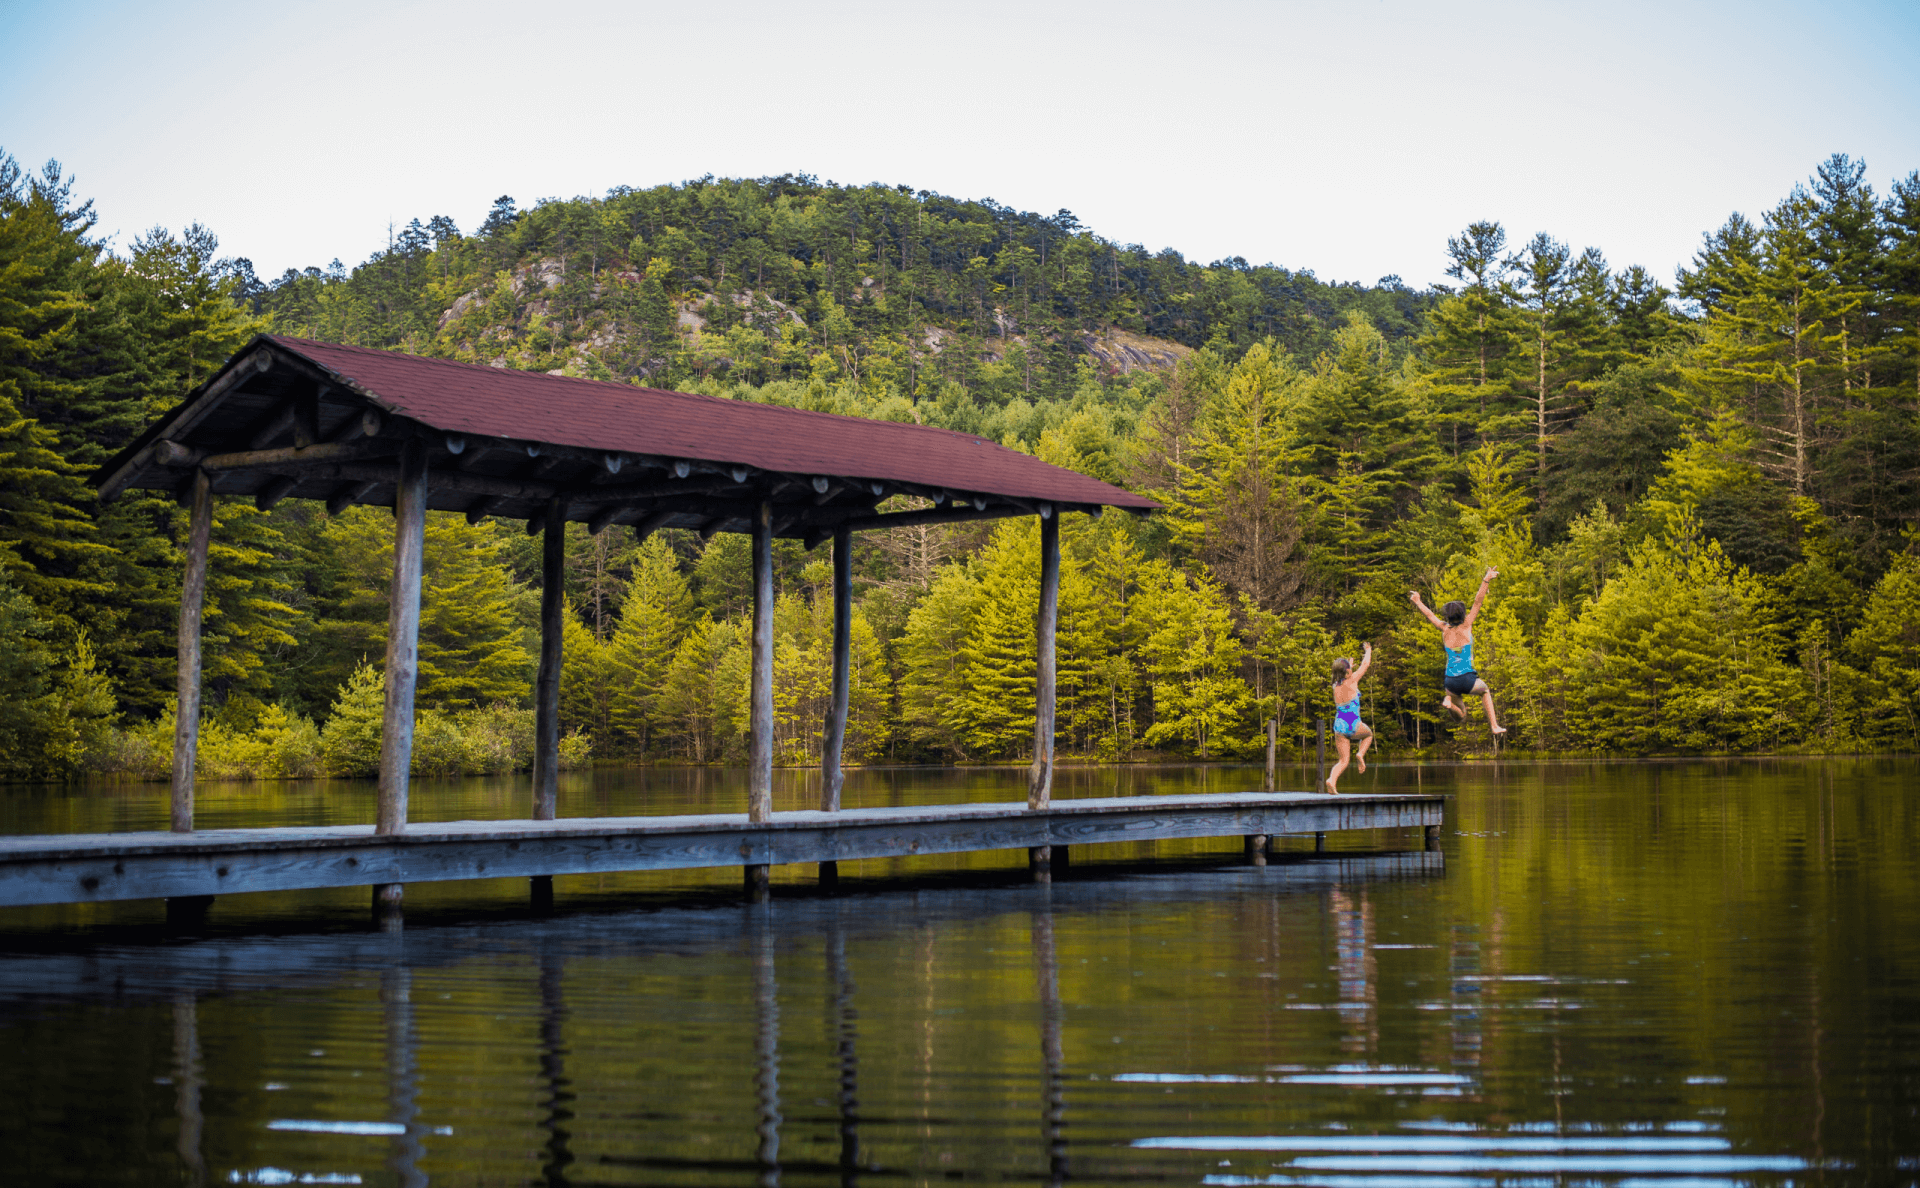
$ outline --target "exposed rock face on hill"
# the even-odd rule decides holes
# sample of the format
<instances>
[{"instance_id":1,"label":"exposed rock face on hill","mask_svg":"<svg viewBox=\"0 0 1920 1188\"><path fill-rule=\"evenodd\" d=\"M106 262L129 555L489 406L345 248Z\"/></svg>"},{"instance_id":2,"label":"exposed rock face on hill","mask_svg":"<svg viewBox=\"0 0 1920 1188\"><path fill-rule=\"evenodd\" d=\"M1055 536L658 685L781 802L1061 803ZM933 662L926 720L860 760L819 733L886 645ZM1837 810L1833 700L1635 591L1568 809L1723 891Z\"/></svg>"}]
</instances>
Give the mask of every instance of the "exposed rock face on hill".
<instances>
[{"instance_id":1,"label":"exposed rock face on hill","mask_svg":"<svg viewBox=\"0 0 1920 1188\"><path fill-rule=\"evenodd\" d=\"M1172 370L1185 358L1193 353L1193 349L1178 342L1138 334L1124 330L1113 329L1103 334L1082 333L1088 352L1115 375L1144 370Z\"/></svg>"},{"instance_id":2,"label":"exposed rock face on hill","mask_svg":"<svg viewBox=\"0 0 1920 1188\"><path fill-rule=\"evenodd\" d=\"M496 366L527 366L519 356L526 338L550 318L565 317L562 288L569 280L564 261L550 257L530 258L491 282L459 295L436 319L435 331L460 337L466 349ZM692 287L665 297L670 330L680 349L701 352L706 364L729 369L735 361L712 324L728 302L735 311L721 325L746 326L766 339L761 354L783 341L783 326L811 329L801 311L763 291L746 290L723 294L703 290L706 278L695 278ZM632 333L632 319L614 316L609 304L641 282L641 273L606 268L590 278L574 276L576 308L583 297L589 310L576 336L554 352L562 366L547 369L552 374L592 374L590 354L617 344ZM1086 353L1097 370L1110 377L1146 371L1171 371L1194 350L1179 342L1115 328L1098 331L1069 331L1070 342L1045 337L1046 346L1072 346ZM1031 339L1004 309L994 308L985 339L973 339L962 330L936 324L921 325L914 336L913 353L922 359L936 358L961 343L972 342L985 362L1004 362L1009 351ZM857 306L885 293L868 279L849 304Z\"/></svg>"}]
</instances>

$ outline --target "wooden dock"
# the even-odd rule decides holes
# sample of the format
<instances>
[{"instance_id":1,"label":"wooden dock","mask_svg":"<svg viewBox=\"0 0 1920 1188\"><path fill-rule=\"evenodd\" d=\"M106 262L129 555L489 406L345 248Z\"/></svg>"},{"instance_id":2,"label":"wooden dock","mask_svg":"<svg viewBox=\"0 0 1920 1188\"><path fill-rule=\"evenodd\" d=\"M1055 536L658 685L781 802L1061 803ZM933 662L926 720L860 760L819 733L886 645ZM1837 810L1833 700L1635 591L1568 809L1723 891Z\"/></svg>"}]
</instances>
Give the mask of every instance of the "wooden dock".
<instances>
[{"instance_id":1,"label":"wooden dock","mask_svg":"<svg viewBox=\"0 0 1920 1188\"><path fill-rule=\"evenodd\" d=\"M379 835L371 825L0 837L0 907L160 898L188 900L227 894L513 877L543 881L557 875L735 866L745 868L750 883L772 865L836 862L1023 848L1039 862L1071 845L1242 836L1256 855L1270 836L1421 827L1431 843L1442 820L1443 797L1429 795L1340 795L1283 792L1073 799L1034 809L1017 802L783 812L761 823L733 814L410 823L404 833Z\"/></svg>"}]
</instances>

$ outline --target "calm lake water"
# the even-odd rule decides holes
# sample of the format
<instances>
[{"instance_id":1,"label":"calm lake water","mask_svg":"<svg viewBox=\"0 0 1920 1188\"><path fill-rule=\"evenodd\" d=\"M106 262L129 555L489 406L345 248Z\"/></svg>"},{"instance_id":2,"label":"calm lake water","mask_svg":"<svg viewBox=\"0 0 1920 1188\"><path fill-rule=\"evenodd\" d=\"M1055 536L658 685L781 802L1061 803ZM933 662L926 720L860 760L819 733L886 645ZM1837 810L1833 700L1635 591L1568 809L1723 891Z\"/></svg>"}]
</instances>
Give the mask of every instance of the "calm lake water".
<instances>
[{"instance_id":1,"label":"calm lake water","mask_svg":"<svg viewBox=\"0 0 1920 1188\"><path fill-rule=\"evenodd\" d=\"M1378 765L1347 788L1449 793L1441 851L1422 853L1417 832L1287 840L1264 869L1239 864L1237 841L1078 849L1052 885L1034 886L1014 853L843 865L840 891L822 895L806 870L778 868L771 903L744 905L737 871L558 879L556 915L528 916L525 881L410 886L404 930L373 931L364 890L223 899L196 936L162 936L157 903L0 911L0 1182L27 1184L806 1184L976 1181L1348 1186L1842 1184L1920 1181L1920 760L1866 759L1425 767ZM739 771L611 771L569 775L561 794L567 815L727 809L745 802ZM164 788L0 789L0 833L164 828ZM203 786L202 826L370 821L368 784ZM854 772L849 804L1023 798L1022 773L1008 770ZM1067 770L1060 796L1248 790L1258 771L1219 767ZM526 815L525 779L417 784L415 820ZM813 773L782 773L778 807L803 807L814 794Z\"/></svg>"}]
</instances>

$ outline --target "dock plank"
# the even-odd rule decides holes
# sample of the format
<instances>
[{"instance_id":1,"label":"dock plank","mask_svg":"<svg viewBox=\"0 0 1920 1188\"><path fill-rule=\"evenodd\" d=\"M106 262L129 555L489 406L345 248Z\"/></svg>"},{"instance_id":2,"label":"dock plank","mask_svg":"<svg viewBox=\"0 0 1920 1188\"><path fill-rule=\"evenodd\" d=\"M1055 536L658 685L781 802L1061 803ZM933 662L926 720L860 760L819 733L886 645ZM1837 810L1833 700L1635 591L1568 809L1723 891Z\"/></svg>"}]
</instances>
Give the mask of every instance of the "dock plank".
<instances>
[{"instance_id":1,"label":"dock plank","mask_svg":"<svg viewBox=\"0 0 1920 1188\"><path fill-rule=\"evenodd\" d=\"M235 829L183 834L155 832L11 836L0 839L0 907L472 879L845 861L976 851L1260 834L1279 835L1438 825L1445 803L1438 795L1332 796L1303 793L1240 793L1074 799L1034 811L1019 802L793 811L756 824L743 813L690 815L413 823L404 834L379 836L372 825Z\"/></svg>"}]
</instances>

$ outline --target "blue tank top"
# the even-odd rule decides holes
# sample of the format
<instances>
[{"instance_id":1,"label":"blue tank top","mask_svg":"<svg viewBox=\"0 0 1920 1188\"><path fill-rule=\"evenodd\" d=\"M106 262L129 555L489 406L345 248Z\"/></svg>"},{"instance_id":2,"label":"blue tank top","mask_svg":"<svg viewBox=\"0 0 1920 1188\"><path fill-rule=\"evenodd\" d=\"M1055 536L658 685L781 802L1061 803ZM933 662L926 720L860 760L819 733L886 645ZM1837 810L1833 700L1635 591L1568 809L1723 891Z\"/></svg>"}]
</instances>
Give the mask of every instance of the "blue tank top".
<instances>
[{"instance_id":1,"label":"blue tank top","mask_svg":"<svg viewBox=\"0 0 1920 1188\"><path fill-rule=\"evenodd\" d=\"M1475 671L1473 659L1473 642L1470 638L1461 649L1443 648L1447 658L1445 675L1450 676L1464 675Z\"/></svg>"}]
</instances>

